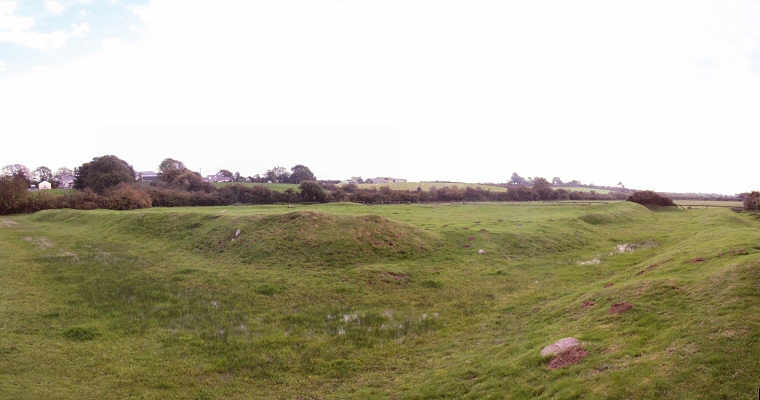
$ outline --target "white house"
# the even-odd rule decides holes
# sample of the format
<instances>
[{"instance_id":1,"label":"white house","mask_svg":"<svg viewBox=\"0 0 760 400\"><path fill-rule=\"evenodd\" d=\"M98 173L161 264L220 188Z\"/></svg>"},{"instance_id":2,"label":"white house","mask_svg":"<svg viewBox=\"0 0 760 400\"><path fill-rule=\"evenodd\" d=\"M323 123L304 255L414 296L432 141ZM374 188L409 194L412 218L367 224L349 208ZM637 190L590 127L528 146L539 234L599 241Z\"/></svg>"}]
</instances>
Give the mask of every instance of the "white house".
<instances>
[{"instance_id":1,"label":"white house","mask_svg":"<svg viewBox=\"0 0 760 400\"><path fill-rule=\"evenodd\" d=\"M70 175L61 175L59 179L59 188L72 188L73 186L75 177Z\"/></svg>"},{"instance_id":2,"label":"white house","mask_svg":"<svg viewBox=\"0 0 760 400\"><path fill-rule=\"evenodd\" d=\"M41 181L38 186L38 190L48 190L52 188L51 183L47 181Z\"/></svg>"}]
</instances>

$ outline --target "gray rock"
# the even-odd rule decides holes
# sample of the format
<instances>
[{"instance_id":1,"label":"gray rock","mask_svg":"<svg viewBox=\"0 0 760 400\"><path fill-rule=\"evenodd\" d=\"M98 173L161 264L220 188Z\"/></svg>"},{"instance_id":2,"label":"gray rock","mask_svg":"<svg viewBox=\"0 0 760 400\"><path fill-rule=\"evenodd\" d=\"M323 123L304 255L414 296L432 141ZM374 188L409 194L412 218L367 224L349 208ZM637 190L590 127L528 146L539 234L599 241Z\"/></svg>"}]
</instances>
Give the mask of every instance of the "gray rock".
<instances>
[{"instance_id":1,"label":"gray rock","mask_svg":"<svg viewBox=\"0 0 760 400\"><path fill-rule=\"evenodd\" d=\"M541 350L540 355L545 357L558 354L564 352L564 351L581 345L581 342L577 338L571 337L560 339L560 340L551 345L547 346Z\"/></svg>"},{"instance_id":2,"label":"gray rock","mask_svg":"<svg viewBox=\"0 0 760 400\"><path fill-rule=\"evenodd\" d=\"M485 250L481 249L477 251L479 252L477 253L482 254L486 254Z\"/></svg>"}]
</instances>

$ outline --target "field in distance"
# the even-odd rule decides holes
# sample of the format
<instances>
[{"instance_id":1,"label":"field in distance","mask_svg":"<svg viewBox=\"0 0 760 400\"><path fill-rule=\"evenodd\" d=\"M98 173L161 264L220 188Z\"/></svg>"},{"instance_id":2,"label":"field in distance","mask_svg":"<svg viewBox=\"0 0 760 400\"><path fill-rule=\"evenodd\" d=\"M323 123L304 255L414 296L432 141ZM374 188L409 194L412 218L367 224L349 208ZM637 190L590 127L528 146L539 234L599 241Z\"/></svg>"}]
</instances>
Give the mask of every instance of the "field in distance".
<instances>
[{"instance_id":1,"label":"field in distance","mask_svg":"<svg viewBox=\"0 0 760 400\"><path fill-rule=\"evenodd\" d=\"M653 210L628 202L542 206L537 204L415 205L369 206L341 203L306 206L253 206L144 209L124 212L108 211L49 210L30 215L0 217L0 281L0 394L12 399L187 398L205 399L290 398L473 398L659 398L674 399L755 398L760 370L760 220L724 208ZM543 347L570 336L578 338L588 355L563 368L553 369L554 361L538 354Z\"/></svg>"},{"instance_id":2,"label":"field in distance","mask_svg":"<svg viewBox=\"0 0 760 400\"><path fill-rule=\"evenodd\" d=\"M400 182L396 183L371 184L365 183L356 185L362 189L379 189L383 187L388 187L394 190L406 190L413 191L419 188L426 191L433 187L439 188L448 187L465 188L463 187L480 188L484 190L490 190L494 192L503 192L507 190L507 187L486 184L441 182ZM234 182L227 182L223 183L216 183L215 187L221 187L238 184L249 187L259 186L263 186L273 190L283 192L288 189L299 190L299 184L277 183L256 183ZM566 187L564 186L559 188L571 191L594 191L601 194L606 194L610 192L609 190L584 187Z\"/></svg>"}]
</instances>

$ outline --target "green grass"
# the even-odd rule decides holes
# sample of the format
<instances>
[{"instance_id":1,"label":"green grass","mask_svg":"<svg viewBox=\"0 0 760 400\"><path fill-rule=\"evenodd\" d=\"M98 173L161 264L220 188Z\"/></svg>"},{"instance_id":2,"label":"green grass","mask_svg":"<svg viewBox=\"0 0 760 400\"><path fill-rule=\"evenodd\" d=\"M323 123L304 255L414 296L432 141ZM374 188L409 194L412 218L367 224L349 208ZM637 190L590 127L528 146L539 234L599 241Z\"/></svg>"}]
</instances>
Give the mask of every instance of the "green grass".
<instances>
[{"instance_id":1,"label":"green grass","mask_svg":"<svg viewBox=\"0 0 760 400\"><path fill-rule=\"evenodd\" d=\"M357 186L362 189L369 189L385 187L395 190L405 190L412 191L417 190L418 187L425 191L429 190L431 187L435 187L439 189L445 187L453 188L455 187L461 189L466 187L477 188L481 188L484 190L489 190L495 192L503 192L507 190L506 188L493 185L470 183L449 183L427 182L399 182L397 183L373 184L368 183L358 184Z\"/></svg>"},{"instance_id":2,"label":"green grass","mask_svg":"<svg viewBox=\"0 0 760 400\"><path fill-rule=\"evenodd\" d=\"M235 182L219 182L214 184L215 187L220 188L227 186L236 185L241 185L247 187L254 187L259 186L266 187L273 191L284 192L288 189L292 189L293 191L300 192L299 184L282 183L257 183Z\"/></svg>"},{"instance_id":3,"label":"green grass","mask_svg":"<svg viewBox=\"0 0 760 400\"><path fill-rule=\"evenodd\" d=\"M150 209L125 212L57 210L0 218L0 305L0 397L17 399L162 398L473 398L756 398L760 364L760 220L724 209L650 210L630 202L584 205L413 205L373 206L334 204L295 207L277 206ZM591 355L570 368L548 371L540 349L567 335L579 338ZM607 308L623 300L635 304L627 314L609 314ZM583 301L595 301L594 307L582 308Z\"/></svg>"}]
</instances>

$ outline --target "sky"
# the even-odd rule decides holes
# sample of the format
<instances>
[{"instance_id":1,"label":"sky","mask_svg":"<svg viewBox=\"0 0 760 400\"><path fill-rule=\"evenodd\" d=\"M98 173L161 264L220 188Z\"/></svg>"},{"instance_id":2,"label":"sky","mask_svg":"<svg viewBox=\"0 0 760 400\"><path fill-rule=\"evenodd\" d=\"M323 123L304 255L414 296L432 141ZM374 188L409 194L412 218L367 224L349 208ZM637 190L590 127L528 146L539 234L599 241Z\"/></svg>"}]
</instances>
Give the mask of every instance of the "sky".
<instances>
[{"instance_id":1,"label":"sky","mask_svg":"<svg viewBox=\"0 0 760 400\"><path fill-rule=\"evenodd\" d=\"M279 1L74 0L0 1L0 164L73 168L100 156L114 154L141 171L154 170L168 156L207 176L225 168L249 177L277 166L307 165L319 179L387 176L417 181L506 182L512 174L594 184L663 191L732 194L760 189L757 161L760 125L760 1L619 1L337 0Z\"/></svg>"}]
</instances>

